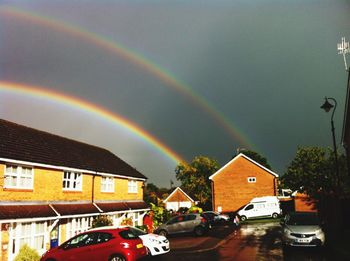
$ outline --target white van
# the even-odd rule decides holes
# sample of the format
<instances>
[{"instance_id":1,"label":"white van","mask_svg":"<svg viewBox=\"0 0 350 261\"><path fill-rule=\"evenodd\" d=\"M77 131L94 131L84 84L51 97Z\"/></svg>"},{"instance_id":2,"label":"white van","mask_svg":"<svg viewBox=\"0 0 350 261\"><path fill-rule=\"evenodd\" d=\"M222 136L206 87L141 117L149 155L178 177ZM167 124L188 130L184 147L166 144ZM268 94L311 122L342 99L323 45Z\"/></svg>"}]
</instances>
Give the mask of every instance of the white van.
<instances>
[{"instance_id":1,"label":"white van","mask_svg":"<svg viewBox=\"0 0 350 261\"><path fill-rule=\"evenodd\" d=\"M254 198L246 205L240 210L238 212L241 221L246 221L244 220L252 218L269 217L276 218L283 213L282 212L280 208L280 205L279 200L277 197L273 196L267 196L263 197L260 197Z\"/></svg>"}]
</instances>

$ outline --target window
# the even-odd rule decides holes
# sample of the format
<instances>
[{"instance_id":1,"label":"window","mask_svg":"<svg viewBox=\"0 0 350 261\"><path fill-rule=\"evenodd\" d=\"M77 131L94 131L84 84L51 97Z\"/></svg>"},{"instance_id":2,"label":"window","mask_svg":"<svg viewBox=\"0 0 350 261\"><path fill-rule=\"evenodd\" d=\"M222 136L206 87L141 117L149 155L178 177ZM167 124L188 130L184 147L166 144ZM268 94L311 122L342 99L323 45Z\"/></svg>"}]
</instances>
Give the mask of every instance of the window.
<instances>
[{"instance_id":1,"label":"window","mask_svg":"<svg viewBox=\"0 0 350 261\"><path fill-rule=\"evenodd\" d=\"M21 247L25 244L32 248L37 250L40 254L44 253L46 249L45 242L45 232L47 228L47 222L28 222L26 223L14 223L13 227L12 242L11 253L14 257L18 253Z\"/></svg>"},{"instance_id":2,"label":"window","mask_svg":"<svg viewBox=\"0 0 350 261\"><path fill-rule=\"evenodd\" d=\"M248 183L256 183L256 177L248 177L247 181L248 179Z\"/></svg>"},{"instance_id":3,"label":"window","mask_svg":"<svg viewBox=\"0 0 350 261\"><path fill-rule=\"evenodd\" d=\"M104 192L114 192L114 178L112 177L102 176L101 183L101 191Z\"/></svg>"},{"instance_id":4,"label":"window","mask_svg":"<svg viewBox=\"0 0 350 261\"><path fill-rule=\"evenodd\" d=\"M128 193L137 193L137 181L135 180L129 180L128 183Z\"/></svg>"},{"instance_id":5,"label":"window","mask_svg":"<svg viewBox=\"0 0 350 261\"><path fill-rule=\"evenodd\" d=\"M78 218L68 219L67 225L67 229L66 234L67 238L70 238L78 234L87 230L91 227L92 223L92 217L86 217L84 218Z\"/></svg>"},{"instance_id":6,"label":"window","mask_svg":"<svg viewBox=\"0 0 350 261\"><path fill-rule=\"evenodd\" d=\"M4 183L4 187L6 188L27 189L33 189L33 169L30 167L19 166L11 165L7 165L5 168Z\"/></svg>"},{"instance_id":7,"label":"window","mask_svg":"<svg viewBox=\"0 0 350 261\"><path fill-rule=\"evenodd\" d=\"M82 177L81 173L73 172L64 172L63 181L63 189L66 190L74 190L81 191L82 189Z\"/></svg>"}]
</instances>

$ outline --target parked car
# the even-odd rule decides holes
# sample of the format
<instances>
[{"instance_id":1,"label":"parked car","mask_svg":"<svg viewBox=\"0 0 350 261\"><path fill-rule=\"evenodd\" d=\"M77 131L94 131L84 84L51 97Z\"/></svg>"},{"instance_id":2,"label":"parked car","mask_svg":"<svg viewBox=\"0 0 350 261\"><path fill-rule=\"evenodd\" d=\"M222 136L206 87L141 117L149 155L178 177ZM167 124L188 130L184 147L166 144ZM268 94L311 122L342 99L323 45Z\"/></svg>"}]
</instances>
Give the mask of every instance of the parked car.
<instances>
[{"instance_id":1,"label":"parked car","mask_svg":"<svg viewBox=\"0 0 350 261\"><path fill-rule=\"evenodd\" d=\"M172 234L191 232L195 233L195 235L200 236L204 235L208 230L209 228L209 223L207 219L203 215L195 213L191 213L193 214L188 214L176 216L170 219L170 220L163 224L158 227L155 231L157 234L165 236Z\"/></svg>"},{"instance_id":2,"label":"parked car","mask_svg":"<svg viewBox=\"0 0 350 261\"><path fill-rule=\"evenodd\" d=\"M141 258L147 256L147 250L138 236L136 236L130 228L99 228L101 229L96 229L82 233L70 239L58 247L49 250L42 256L41 261L69 261L78 260L101 261L133 261Z\"/></svg>"},{"instance_id":3,"label":"parked car","mask_svg":"<svg viewBox=\"0 0 350 261\"><path fill-rule=\"evenodd\" d=\"M239 215L241 221L245 221L246 219L255 218L261 218L268 217L277 218L280 214L281 216L282 212L278 198L274 196L267 196L265 197L261 197L253 198L248 204L238 211L238 215Z\"/></svg>"},{"instance_id":4,"label":"parked car","mask_svg":"<svg viewBox=\"0 0 350 261\"><path fill-rule=\"evenodd\" d=\"M212 225L218 223L222 222L226 222L230 220L230 217L228 215L222 214L218 212L212 211L204 211L202 214L205 216Z\"/></svg>"},{"instance_id":5,"label":"parked car","mask_svg":"<svg viewBox=\"0 0 350 261\"><path fill-rule=\"evenodd\" d=\"M322 229L317 213L311 212L292 212L287 214L284 219L281 223L283 230L282 242L287 246L295 246L310 247L323 246L325 242L325 235Z\"/></svg>"},{"instance_id":6,"label":"parked car","mask_svg":"<svg viewBox=\"0 0 350 261\"><path fill-rule=\"evenodd\" d=\"M154 256L164 254L169 252L170 251L170 247L169 240L164 236L151 233L147 233L140 229L134 227L130 227L130 231L134 234L138 236L142 241L144 246L147 248L148 252L151 256Z\"/></svg>"}]
</instances>

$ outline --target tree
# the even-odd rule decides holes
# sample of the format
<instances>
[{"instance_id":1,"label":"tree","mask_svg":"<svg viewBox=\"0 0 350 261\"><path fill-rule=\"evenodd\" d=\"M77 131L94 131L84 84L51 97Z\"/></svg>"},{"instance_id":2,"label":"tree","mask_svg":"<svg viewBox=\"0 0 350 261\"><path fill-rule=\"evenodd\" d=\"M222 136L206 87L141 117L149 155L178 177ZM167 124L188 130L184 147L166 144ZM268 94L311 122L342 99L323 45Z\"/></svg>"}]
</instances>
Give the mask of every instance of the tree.
<instances>
[{"instance_id":1,"label":"tree","mask_svg":"<svg viewBox=\"0 0 350 261\"><path fill-rule=\"evenodd\" d=\"M179 180L186 192L198 199L202 206L208 205L211 201L211 186L210 182L209 177L210 176L217 171L219 167L217 161L204 156L196 156L190 164L186 163L182 163L178 164L175 170L177 180Z\"/></svg>"},{"instance_id":2,"label":"tree","mask_svg":"<svg viewBox=\"0 0 350 261\"><path fill-rule=\"evenodd\" d=\"M147 183L144 189L144 199L147 204L148 204L152 203L157 205L158 203L158 195L159 189L155 184L151 183Z\"/></svg>"},{"instance_id":3,"label":"tree","mask_svg":"<svg viewBox=\"0 0 350 261\"><path fill-rule=\"evenodd\" d=\"M295 157L289 165L285 174L281 179L282 185L293 190L299 190L300 192L304 192L314 198L319 198L323 195L332 194L337 191L336 184L336 177L334 169L333 153L330 148L310 147L299 147Z\"/></svg>"},{"instance_id":4,"label":"tree","mask_svg":"<svg viewBox=\"0 0 350 261\"><path fill-rule=\"evenodd\" d=\"M266 158L261 155L258 153L250 150L242 149L238 149L237 152L240 153L241 153L247 156L263 166L271 170L273 170L272 169Z\"/></svg>"},{"instance_id":5,"label":"tree","mask_svg":"<svg viewBox=\"0 0 350 261\"><path fill-rule=\"evenodd\" d=\"M340 231L342 222L341 199L343 197L349 192L349 182L346 167L346 158L343 154L338 157L338 161L339 177L336 175L333 150L329 148L311 147L299 147L295 157L289 165L285 174L281 179L283 186L308 194L311 198L316 199L318 211L319 211L323 219L327 221L328 230L333 237ZM341 182L337 182L338 177Z\"/></svg>"}]
</instances>

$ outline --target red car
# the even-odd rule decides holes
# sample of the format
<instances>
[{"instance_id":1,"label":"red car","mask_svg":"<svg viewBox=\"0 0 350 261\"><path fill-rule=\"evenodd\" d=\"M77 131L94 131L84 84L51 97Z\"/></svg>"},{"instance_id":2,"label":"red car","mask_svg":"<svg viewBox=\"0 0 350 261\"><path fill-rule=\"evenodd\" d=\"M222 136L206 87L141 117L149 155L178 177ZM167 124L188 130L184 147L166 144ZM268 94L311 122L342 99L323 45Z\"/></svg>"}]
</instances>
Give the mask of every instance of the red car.
<instances>
[{"instance_id":1,"label":"red car","mask_svg":"<svg viewBox=\"0 0 350 261\"><path fill-rule=\"evenodd\" d=\"M96 261L133 261L141 258L147 256L147 251L143 244L141 239L130 231L129 228L108 228L102 229L96 229L82 233L70 239L58 247L49 250L42 256L41 261L79 261L83 260Z\"/></svg>"}]
</instances>

